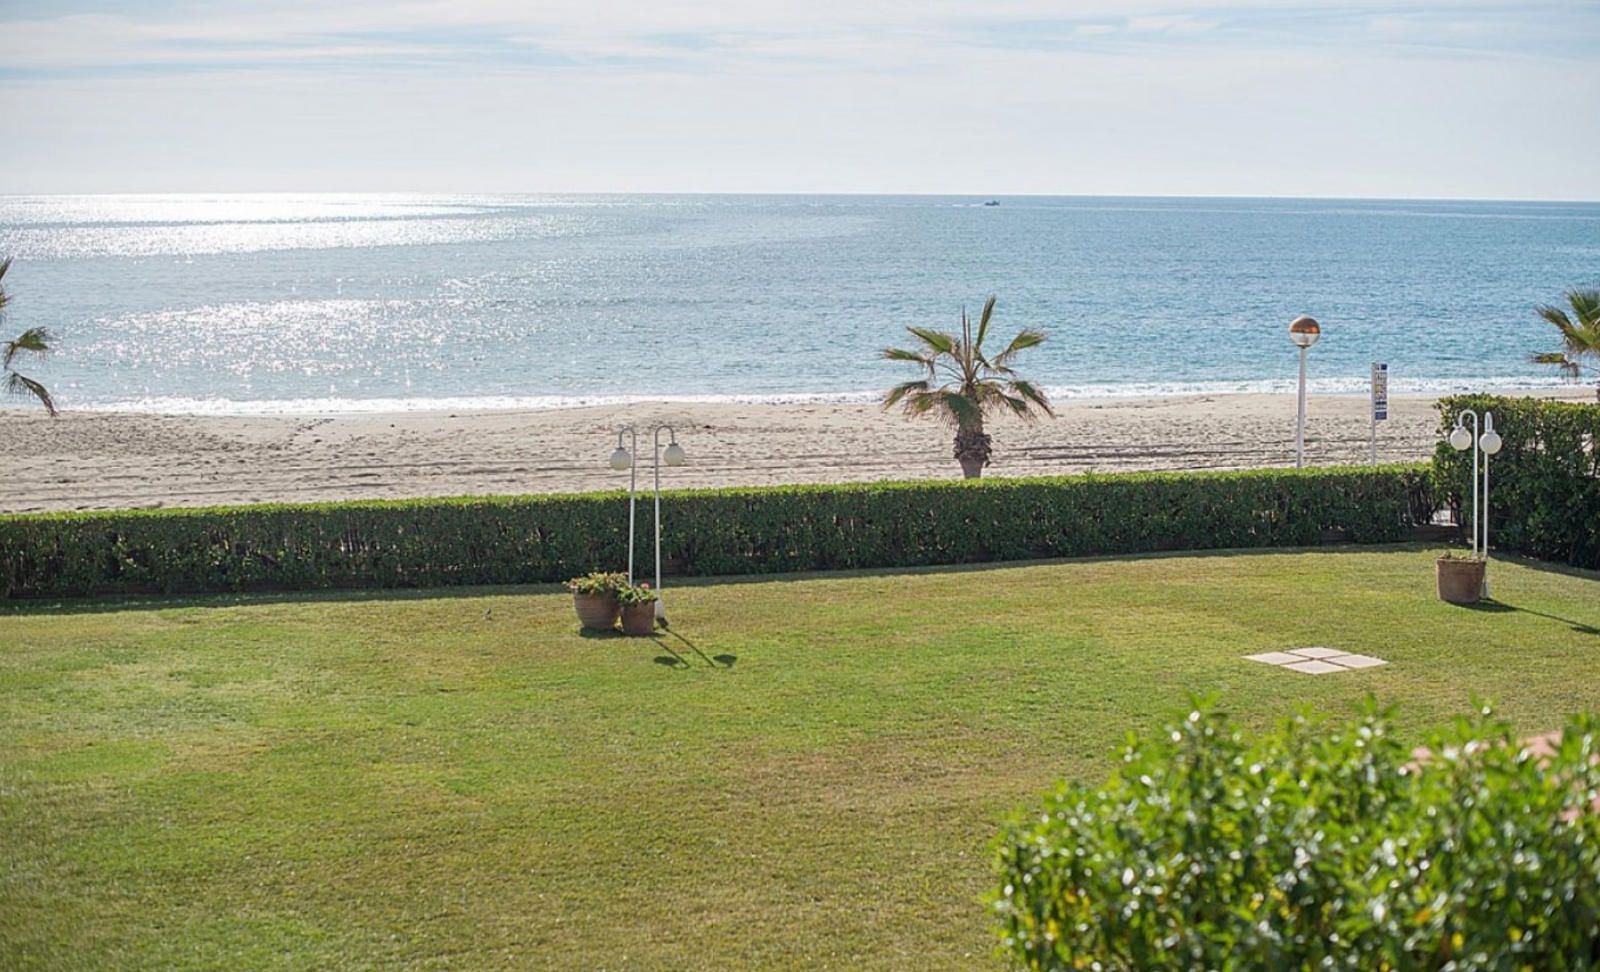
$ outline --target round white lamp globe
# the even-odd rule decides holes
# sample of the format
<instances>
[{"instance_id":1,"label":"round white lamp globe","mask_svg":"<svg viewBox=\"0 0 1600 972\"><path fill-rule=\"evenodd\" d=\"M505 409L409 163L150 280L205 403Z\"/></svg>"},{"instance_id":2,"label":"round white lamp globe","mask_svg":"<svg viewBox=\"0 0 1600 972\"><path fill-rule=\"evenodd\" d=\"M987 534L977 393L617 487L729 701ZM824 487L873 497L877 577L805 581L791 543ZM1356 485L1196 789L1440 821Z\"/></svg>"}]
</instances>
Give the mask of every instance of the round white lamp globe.
<instances>
[{"instance_id":1,"label":"round white lamp globe","mask_svg":"<svg viewBox=\"0 0 1600 972\"><path fill-rule=\"evenodd\" d=\"M1460 451L1470 448L1472 444L1472 436L1470 431L1466 427L1458 425L1451 433L1448 440L1452 447Z\"/></svg>"},{"instance_id":2,"label":"round white lamp globe","mask_svg":"<svg viewBox=\"0 0 1600 972\"><path fill-rule=\"evenodd\" d=\"M1315 319L1303 314L1294 320L1289 327L1289 335L1293 343L1299 348L1309 348L1317 342L1320 337L1320 325Z\"/></svg>"},{"instance_id":3,"label":"round white lamp globe","mask_svg":"<svg viewBox=\"0 0 1600 972\"><path fill-rule=\"evenodd\" d=\"M628 469L631 465L631 457L627 450L619 446L611 455L610 460L610 466L615 470L621 471Z\"/></svg>"},{"instance_id":4,"label":"round white lamp globe","mask_svg":"<svg viewBox=\"0 0 1600 972\"><path fill-rule=\"evenodd\" d=\"M681 466L685 464L687 460L686 454L682 447L675 442L671 442L665 449L663 455L664 462L669 466Z\"/></svg>"},{"instance_id":5,"label":"round white lamp globe","mask_svg":"<svg viewBox=\"0 0 1600 972\"><path fill-rule=\"evenodd\" d=\"M1484 454L1492 456L1496 454L1501 450L1503 443L1501 437L1491 428L1482 435L1479 440L1479 445Z\"/></svg>"}]
</instances>

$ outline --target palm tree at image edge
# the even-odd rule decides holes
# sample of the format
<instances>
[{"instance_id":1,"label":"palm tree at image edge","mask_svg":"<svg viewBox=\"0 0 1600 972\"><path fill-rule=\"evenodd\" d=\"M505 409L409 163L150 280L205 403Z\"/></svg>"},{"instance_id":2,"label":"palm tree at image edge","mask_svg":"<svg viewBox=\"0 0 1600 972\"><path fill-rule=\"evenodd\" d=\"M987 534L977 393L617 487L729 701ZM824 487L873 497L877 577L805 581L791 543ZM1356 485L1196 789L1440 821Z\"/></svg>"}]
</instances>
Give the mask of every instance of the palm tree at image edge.
<instances>
[{"instance_id":1,"label":"palm tree at image edge","mask_svg":"<svg viewBox=\"0 0 1600 972\"><path fill-rule=\"evenodd\" d=\"M909 418L933 414L956 428L954 456L961 464L965 478L979 478L992 453L991 437L984 432L984 418L989 413L1009 413L1028 422L1054 413L1045 393L1033 383L1019 377L1012 366L1020 353L1045 341L1045 334L1035 329L1023 329L992 359L983 352L997 298L991 295L984 304L976 329L963 308L960 335L908 326L907 331L918 341L915 348L887 348L881 353L884 359L915 364L923 370L923 377L896 385L886 393L882 405L886 410L899 406Z\"/></svg>"},{"instance_id":2,"label":"palm tree at image edge","mask_svg":"<svg viewBox=\"0 0 1600 972\"><path fill-rule=\"evenodd\" d=\"M29 355L42 357L49 352L50 335L47 329L40 326L23 331L17 338L0 343L0 368L7 394L34 397L45 407L51 416L56 416L57 412L51 395L43 384L14 370L17 359ZM0 321L10 298L3 288L3 279L11 264L11 258L0 261Z\"/></svg>"},{"instance_id":3,"label":"palm tree at image edge","mask_svg":"<svg viewBox=\"0 0 1600 972\"><path fill-rule=\"evenodd\" d=\"M1565 295L1572 314L1560 307L1546 305L1537 308L1538 315L1561 333L1563 346L1561 351L1533 354L1530 359L1535 363L1556 366L1573 379L1579 378L1585 366L1600 372L1600 290L1573 291ZM1596 398L1600 401L1600 376L1596 376Z\"/></svg>"}]
</instances>

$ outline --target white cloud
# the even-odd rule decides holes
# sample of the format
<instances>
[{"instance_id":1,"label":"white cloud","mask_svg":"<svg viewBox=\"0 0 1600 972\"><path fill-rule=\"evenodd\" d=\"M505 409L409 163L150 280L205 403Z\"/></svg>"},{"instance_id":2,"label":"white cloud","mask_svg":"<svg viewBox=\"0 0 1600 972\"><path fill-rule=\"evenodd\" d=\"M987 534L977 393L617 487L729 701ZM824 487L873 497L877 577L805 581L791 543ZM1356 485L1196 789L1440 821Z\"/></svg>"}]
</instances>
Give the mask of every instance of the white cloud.
<instances>
[{"instance_id":1,"label":"white cloud","mask_svg":"<svg viewBox=\"0 0 1600 972\"><path fill-rule=\"evenodd\" d=\"M1132 31L1177 34L1192 34L1203 33L1215 29L1218 25L1217 21L1204 19L1189 15L1147 15L1143 16L1130 17L1127 22L1127 28Z\"/></svg>"},{"instance_id":2,"label":"white cloud","mask_svg":"<svg viewBox=\"0 0 1600 972\"><path fill-rule=\"evenodd\" d=\"M1518 50L1514 28L1478 30L1480 48L1437 49L1443 31L1415 30L1413 23L1499 25L1503 8L1453 2L1446 18L1423 2L1350 0L1320 12L1288 0L1229 5L1185 0L1061 3L1031 0L821 3L472 0L356 3L251 5L145 18L94 14L0 24L0 111L8 120L8 191L332 189L1101 192L1106 193L1600 197L1600 135L1569 123L1600 104L1594 45ZM1581 12L1535 26L1581 39L1597 29Z\"/></svg>"}]
</instances>

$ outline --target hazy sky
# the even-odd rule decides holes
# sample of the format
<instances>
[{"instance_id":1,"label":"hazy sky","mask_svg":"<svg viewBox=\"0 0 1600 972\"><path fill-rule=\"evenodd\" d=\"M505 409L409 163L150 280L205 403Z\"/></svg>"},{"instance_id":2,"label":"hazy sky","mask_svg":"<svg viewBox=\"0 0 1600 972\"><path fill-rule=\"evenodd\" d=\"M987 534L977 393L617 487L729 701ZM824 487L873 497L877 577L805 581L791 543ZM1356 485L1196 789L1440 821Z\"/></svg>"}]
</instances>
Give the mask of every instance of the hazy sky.
<instances>
[{"instance_id":1,"label":"hazy sky","mask_svg":"<svg viewBox=\"0 0 1600 972\"><path fill-rule=\"evenodd\" d=\"M1600 1L1207 0L809 0L456 0L305 2L138 0L0 0L0 192L340 190L539 191L711 191L1209 194L1600 199Z\"/></svg>"}]
</instances>

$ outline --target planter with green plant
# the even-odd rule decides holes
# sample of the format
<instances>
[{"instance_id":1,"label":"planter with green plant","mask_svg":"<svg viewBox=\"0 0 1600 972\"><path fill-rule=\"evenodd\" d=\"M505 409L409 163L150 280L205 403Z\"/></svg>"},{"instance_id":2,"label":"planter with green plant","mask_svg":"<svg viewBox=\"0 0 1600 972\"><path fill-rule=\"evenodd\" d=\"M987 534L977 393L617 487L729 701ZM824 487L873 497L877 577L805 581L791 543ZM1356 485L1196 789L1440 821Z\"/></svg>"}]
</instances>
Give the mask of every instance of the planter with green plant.
<instances>
[{"instance_id":1,"label":"planter with green plant","mask_svg":"<svg viewBox=\"0 0 1600 972\"><path fill-rule=\"evenodd\" d=\"M1468 555L1458 556L1448 549L1436 562L1436 582L1438 598L1449 603L1465 605L1477 603L1481 599L1486 565L1484 559Z\"/></svg>"},{"instance_id":2,"label":"planter with green plant","mask_svg":"<svg viewBox=\"0 0 1600 972\"><path fill-rule=\"evenodd\" d=\"M628 587L628 577L620 573L593 572L570 579L566 586L573 593L576 612L583 628L596 631L611 631L616 626L621 609L618 594L621 589Z\"/></svg>"},{"instance_id":3,"label":"planter with green plant","mask_svg":"<svg viewBox=\"0 0 1600 972\"><path fill-rule=\"evenodd\" d=\"M621 606L621 621L624 634L637 636L654 634L656 624L655 612L658 595L648 584L636 585L625 585L616 592Z\"/></svg>"}]
</instances>

